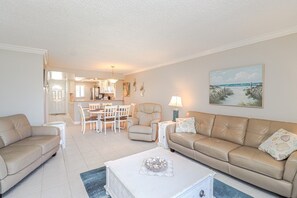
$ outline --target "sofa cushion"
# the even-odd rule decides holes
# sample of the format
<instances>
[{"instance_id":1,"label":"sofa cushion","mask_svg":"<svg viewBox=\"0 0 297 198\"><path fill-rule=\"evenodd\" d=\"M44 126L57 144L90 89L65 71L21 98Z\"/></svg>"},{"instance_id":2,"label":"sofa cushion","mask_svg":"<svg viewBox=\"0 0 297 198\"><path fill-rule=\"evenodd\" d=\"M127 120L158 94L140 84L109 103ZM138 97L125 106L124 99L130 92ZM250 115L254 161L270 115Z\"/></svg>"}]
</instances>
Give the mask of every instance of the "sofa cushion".
<instances>
[{"instance_id":1,"label":"sofa cushion","mask_svg":"<svg viewBox=\"0 0 297 198\"><path fill-rule=\"evenodd\" d=\"M21 138L20 136L15 129L13 124L7 117L3 117L1 118L0 119L0 148L7 146L11 144L20 140Z\"/></svg>"},{"instance_id":2,"label":"sofa cushion","mask_svg":"<svg viewBox=\"0 0 297 198\"><path fill-rule=\"evenodd\" d=\"M10 116L6 117L14 124L15 129L19 134L21 137L21 139L23 139L32 135L32 129L30 124L27 118L24 114L19 114Z\"/></svg>"},{"instance_id":3,"label":"sofa cushion","mask_svg":"<svg viewBox=\"0 0 297 198\"><path fill-rule=\"evenodd\" d=\"M42 151L40 146L36 145L17 146L13 144L6 147L0 149L0 154L4 160L6 164L8 173L9 175L14 174L20 171L40 158L41 156Z\"/></svg>"},{"instance_id":4,"label":"sofa cushion","mask_svg":"<svg viewBox=\"0 0 297 198\"><path fill-rule=\"evenodd\" d=\"M129 133L137 133L148 134L152 134L152 127L148 126L136 125L132 126L129 128Z\"/></svg>"},{"instance_id":5,"label":"sofa cushion","mask_svg":"<svg viewBox=\"0 0 297 198\"><path fill-rule=\"evenodd\" d=\"M210 136L211 134L212 129L215 118L215 115L213 114L204 113L192 111L190 111L187 113L187 117L194 117L195 119L195 124L196 132L199 134L207 136Z\"/></svg>"},{"instance_id":6,"label":"sofa cushion","mask_svg":"<svg viewBox=\"0 0 297 198\"><path fill-rule=\"evenodd\" d=\"M297 134L297 124L295 123L284 122L256 119L249 119L245 140L245 141L244 145L253 147L258 148L259 145L267 139L276 131L282 128L293 133Z\"/></svg>"},{"instance_id":7,"label":"sofa cushion","mask_svg":"<svg viewBox=\"0 0 297 198\"><path fill-rule=\"evenodd\" d=\"M37 145L41 147L42 151L42 155L46 154L48 152L54 148L58 145L59 145L60 141L60 137L58 136L49 136L43 135L45 136L33 136L25 139L14 144L15 146L32 145Z\"/></svg>"},{"instance_id":8,"label":"sofa cushion","mask_svg":"<svg viewBox=\"0 0 297 198\"><path fill-rule=\"evenodd\" d=\"M215 119L215 120L212 132L212 137L217 138L224 140L226 140L237 144L241 144L241 146L244 142L245 135L248 121L248 118L240 117L229 116L217 115Z\"/></svg>"},{"instance_id":9,"label":"sofa cushion","mask_svg":"<svg viewBox=\"0 0 297 198\"><path fill-rule=\"evenodd\" d=\"M228 154L231 151L239 147L240 147L240 145L230 142L222 140L215 138L206 138L195 142L194 145L194 149L204 154L215 158L220 160L228 162L229 161Z\"/></svg>"},{"instance_id":10,"label":"sofa cushion","mask_svg":"<svg viewBox=\"0 0 297 198\"><path fill-rule=\"evenodd\" d=\"M153 119L153 115L151 114L146 113L142 112L138 112L136 113L138 120L139 118L139 124L145 126L150 126L151 122Z\"/></svg>"},{"instance_id":11,"label":"sofa cushion","mask_svg":"<svg viewBox=\"0 0 297 198\"><path fill-rule=\"evenodd\" d=\"M234 150L229 153L229 159L230 163L239 167L247 169L276 179L282 179L284 170L285 162L286 161L279 161L275 160L268 154L257 149L252 147L243 146Z\"/></svg>"},{"instance_id":12,"label":"sofa cushion","mask_svg":"<svg viewBox=\"0 0 297 198\"><path fill-rule=\"evenodd\" d=\"M170 136L170 140L173 142L185 147L192 149L194 149L194 142L201 139L208 137L199 134L187 133L171 133Z\"/></svg>"},{"instance_id":13,"label":"sofa cushion","mask_svg":"<svg viewBox=\"0 0 297 198\"><path fill-rule=\"evenodd\" d=\"M257 148L265 138L269 132L270 121L266 120L256 119L249 119L248 127L247 128L245 140L244 145Z\"/></svg>"}]
</instances>

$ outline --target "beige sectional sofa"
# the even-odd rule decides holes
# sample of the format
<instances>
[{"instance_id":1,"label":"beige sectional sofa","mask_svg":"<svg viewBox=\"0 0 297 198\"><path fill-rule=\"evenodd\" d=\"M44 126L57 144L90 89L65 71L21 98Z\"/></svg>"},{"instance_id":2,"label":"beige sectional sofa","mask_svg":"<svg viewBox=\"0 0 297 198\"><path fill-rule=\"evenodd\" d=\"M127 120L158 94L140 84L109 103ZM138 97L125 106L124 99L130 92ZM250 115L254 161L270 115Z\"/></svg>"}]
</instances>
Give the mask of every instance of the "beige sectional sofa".
<instances>
[{"instance_id":1,"label":"beige sectional sofa","mask_svg":"<svg viewBox=\"0 0 297 198\"><path fill-rule=\"evenodd\" d=\"M259 150L258 146L276 131L281 128L297 134L297 123L292 123L266 120L231 116L219 115L197 112L188 112L188 117L194 117L196 126L196 134L192 133L175 133L175 124L167 128L167 139L170 150L174 150L200 162L221 171L252 184L286 197L297 197L297 151L293 152L286 160L278 161L273 158L268 154Z\"/></svg>"},{"instance_id":2,"label":"beige sectional sofa","mask_svg":"<svg viewBox=\"0 0 297 198\"><path fill-rule=\"evenodd\" d=\"M49 126L31 126L25 115L19 114L17 115L9 116L0 118L0 197L7 191L52 156L55 155L59 148L60 138L58 128Z\"/></svg>"}]
</instances>

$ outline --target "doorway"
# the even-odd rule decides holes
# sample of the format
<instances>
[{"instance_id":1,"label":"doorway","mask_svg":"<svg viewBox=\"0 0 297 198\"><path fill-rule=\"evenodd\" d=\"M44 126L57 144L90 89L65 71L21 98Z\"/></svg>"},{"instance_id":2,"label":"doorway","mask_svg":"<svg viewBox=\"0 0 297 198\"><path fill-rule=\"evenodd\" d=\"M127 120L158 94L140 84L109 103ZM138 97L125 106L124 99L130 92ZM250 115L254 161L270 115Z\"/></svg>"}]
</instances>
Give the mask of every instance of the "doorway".
<instances>
[{"instance_id":1,"label":"doorway","mask_svg":"<svg viewBox=\"0 0 297 198\"><path fill-rule=\"evenodd\" d=\"M66 96L67 86L67 82L65 78L65 74L61 72L50 71L49 74L50 77L48 83L49 88L48 91L48 106L49 114L52 115L62 114L66 114L67 112L66 105L67 107Z\"/></svg>"}]
</instances>

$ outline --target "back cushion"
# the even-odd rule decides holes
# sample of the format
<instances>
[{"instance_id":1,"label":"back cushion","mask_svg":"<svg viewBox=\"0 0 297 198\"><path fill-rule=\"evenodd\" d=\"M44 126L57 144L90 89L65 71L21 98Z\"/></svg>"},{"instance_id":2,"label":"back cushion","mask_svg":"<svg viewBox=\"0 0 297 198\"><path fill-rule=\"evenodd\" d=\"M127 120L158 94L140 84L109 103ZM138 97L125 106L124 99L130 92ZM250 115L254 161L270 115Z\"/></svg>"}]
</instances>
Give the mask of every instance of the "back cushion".
<instances>
[{"instance_id":1,"label":"back cushion","mask_svg":"<svg viewBox=\"0 0 297 198\"><path fill-rule=\"evenodd\" d=\"M266 120L256 119L252 119L252 117L249 121L246 134L245 140L244 144L247 146L258 148L258 146L262 143L265 138L269 133L270 121Z\"/></svg>"},{"instance_id":2,"label":"back cushion","mask_svg":"<svg viewBox=\"0 0 297 198\"><path fill-rule=\"evenodd\" d=\"M162 110L161 105L152 103L142 103L137 106L137 111L148 113L157 113L157 112L161 113Z\"/></svg>"},{"instance_id":3,"label":"back cushion","mask_svg":"<svg viewBox=\"0 0 297 198\"><path fill-rule=\"evenodd\" d=\"M215 120L212 132L212 137L213 137L225 140L242 145L244 142L245 135L248 122L248 118L240 117L217 115L215 119Z\"/></svg>"},{"instance_id":4,"label":"back cushion","mask_svg":"<svg viewBox=\"0 0 297 198\"><path fill-rule=\"evenodd\" d=\"M138 112L137 111L136 116L139 120L139 124L142 125L146 126L150 126L151 122L153 119L153 114L151 114L140 112Z\"/></svg>"},{"instance_id":5,"label":"back cushion","mask_svg":"<svg viewBox=\"0 0 297 198\"><path fill-rule=\"evenodd\" d=\"M213 114L204 113L192 111L191 111L187 113L187 117L194 117L195 119L195 124L196 132L203 135L210 136L214 121L215 117L215 115Z\"/></svg>"},{"instance_id":6,"label":"back cushion","mask_svg":"<svg viewBox=\"0 0 297 198\"><path fill-rule=\"evenodd\" d=\"M14 127L14 125L7 117L4 117L0 118L0 148L7 146L15 142L20 140L21 138L19 134L17 132Z\"/></svg>"},{"instance_id":7,"label":"back cushion","mask_svg":"<svg viewBox=\"0 0 297 198\"><path fill-rule=\"evenodd\" d=\"M295 134L297 134L297 123L284 122L276 121L271 121L270 127L269 129L269 137L265 137L265 140L270 137L270 135L271 135L278 130L281 129L281 128L286 130Z\"/></svg>"},{"instance_id":8,"label":"back cushion","mask_svg":"<svg viewBox=\"0 0 297 198\"><path fill-rule=\"evenodd\" d=\"M22 114L19 114L15 115L6 117L14 124L15 129L19 134L22 140L23 139L27 137L30 137L32 134L32 129L30 124L26 116Z\"/></svg>"},{"instance_id":9,"label":"back cushion","mask_svg":"<svg viewBox=\"0 0 297 198\"><path fill-rule=\"evenodd\" d=\"M297 124L295 123L284 122L267 120L255 119L250 119L248 125L247 132L245 140L245 145L253 147L258 148L260 144L270 137L272 134L282 128L290 132L297 134Z\"/></svg>"}]
</instances>

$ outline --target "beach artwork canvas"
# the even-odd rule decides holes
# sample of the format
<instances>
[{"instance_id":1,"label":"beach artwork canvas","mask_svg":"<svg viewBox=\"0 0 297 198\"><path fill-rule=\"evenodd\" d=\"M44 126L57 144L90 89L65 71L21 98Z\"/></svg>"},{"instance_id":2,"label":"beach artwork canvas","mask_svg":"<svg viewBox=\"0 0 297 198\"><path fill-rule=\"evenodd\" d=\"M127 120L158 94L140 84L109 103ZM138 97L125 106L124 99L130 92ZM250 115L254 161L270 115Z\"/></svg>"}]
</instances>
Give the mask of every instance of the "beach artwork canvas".
<instances>
[{"instance_id":1,"label":"beach artwork canvas","mask_svg":"<svg viewBox=\"0 0 297 198\"><path fill-rule=\"evenodd\" d=\"M234 68L212 71L210 73L209 98L209 104L224 105L236 106L245 107L250 107L263 108L263 83L264 65L253 65L255 66L250 66Z\"/></svg>"},{"instance_id":2,"label":"beach artwork canvas","mask_svg":"<svg viewBox=\"0 0 297 198\"><path fill-rule=\"evenodd\" d=\"M124 82L123 85L123 96L125 97L129 97L130 95L130 82Z\"/></svg>"}]
</instances>

